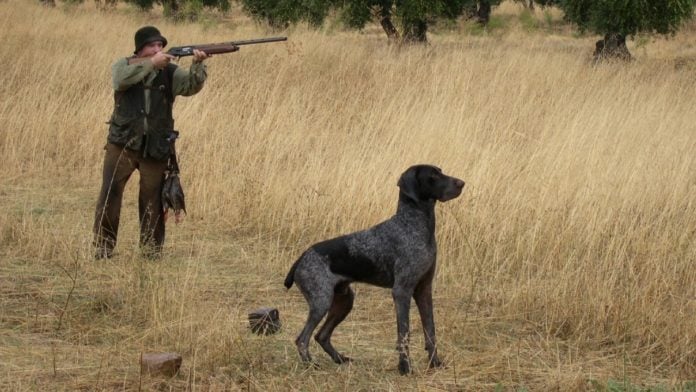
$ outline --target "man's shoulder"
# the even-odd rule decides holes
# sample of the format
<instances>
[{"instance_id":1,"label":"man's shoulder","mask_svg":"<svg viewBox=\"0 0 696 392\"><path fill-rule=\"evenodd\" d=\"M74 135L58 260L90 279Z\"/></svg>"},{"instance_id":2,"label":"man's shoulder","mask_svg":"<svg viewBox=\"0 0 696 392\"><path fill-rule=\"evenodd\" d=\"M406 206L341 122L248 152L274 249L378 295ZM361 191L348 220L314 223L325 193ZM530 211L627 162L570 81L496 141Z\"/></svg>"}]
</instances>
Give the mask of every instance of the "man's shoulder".
<instances>
[{"instance_id":1,"label":"man's shoulder","mask_svg":"<svg viewBox=\"0 0 696 392\"><path fill-rule=\"evenodd\" d=\"M128 62L131 57L132 59L132 56L128 57L123 56L125 57L120 57L115 60L112 65L115 66L129 65L128 64Z\"/></svg>"}]
</instances>

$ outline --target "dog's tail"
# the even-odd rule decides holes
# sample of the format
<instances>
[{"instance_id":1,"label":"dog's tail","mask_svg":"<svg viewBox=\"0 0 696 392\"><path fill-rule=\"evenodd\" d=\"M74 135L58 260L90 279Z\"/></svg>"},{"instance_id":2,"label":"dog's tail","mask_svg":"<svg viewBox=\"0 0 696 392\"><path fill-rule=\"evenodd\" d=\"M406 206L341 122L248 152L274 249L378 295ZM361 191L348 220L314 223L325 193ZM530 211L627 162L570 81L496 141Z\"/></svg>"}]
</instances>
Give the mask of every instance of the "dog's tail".
<instances>
[{"instance_id":1,"label":"dog's tail","mask_svg":"<svg viewBox=\"0 0 696 392\"><path fill-rule=\"evenodd\" d=\"M302 255L293 265L287 275L285 279L284 284L287 289L291 288L294 282L295 272L299 263L302 258Z\"/></svg>"}]
</instances>

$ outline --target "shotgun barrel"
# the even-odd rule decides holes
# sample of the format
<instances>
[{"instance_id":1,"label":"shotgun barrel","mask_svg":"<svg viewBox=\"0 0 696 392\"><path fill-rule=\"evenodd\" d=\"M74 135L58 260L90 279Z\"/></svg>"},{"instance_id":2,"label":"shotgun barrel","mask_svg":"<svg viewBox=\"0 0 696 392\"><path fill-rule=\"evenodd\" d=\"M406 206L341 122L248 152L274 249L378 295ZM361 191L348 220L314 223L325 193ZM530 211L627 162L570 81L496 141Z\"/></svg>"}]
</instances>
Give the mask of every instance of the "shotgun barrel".
<instances>
[{"instance_id":1,"label":"shotgun barrel","mask_svg":"<svg viewBox=\"0 0 696 392\"><path fill-rule=\"evenodd\" d=\"M269 38L254 39L208 44L190 45L173 47L168 50L167 53L174 56L179 57L192 56L194 49L203 50L207 55L233 52L239 50L239 46L285 41L287 40L287 37L271 37Z\"/></svg>"}]
</instances>

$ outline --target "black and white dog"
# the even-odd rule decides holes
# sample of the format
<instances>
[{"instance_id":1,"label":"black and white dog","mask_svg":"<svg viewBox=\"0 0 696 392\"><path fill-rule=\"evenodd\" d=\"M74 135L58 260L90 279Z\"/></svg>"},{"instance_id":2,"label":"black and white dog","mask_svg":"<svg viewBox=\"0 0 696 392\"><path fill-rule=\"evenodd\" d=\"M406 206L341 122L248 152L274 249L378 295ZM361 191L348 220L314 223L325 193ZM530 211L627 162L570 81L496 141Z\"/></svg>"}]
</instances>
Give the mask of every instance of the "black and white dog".
<instances>
[{"instance_id":1,"label":"black and white dog","mask_svg":"<svg viewBox=\"0 0 696 392\"><path fill-rule=\"evenodd\" d=\"M415 299L424 329L426 350L428 351L431 367L442 366L437 354L433 314L432 285L436 263L435 216L434 206L437 200L443 202L459 197L464 187L464 181L443 174L439 168L428 165L417 165L409 168L401 176L398 182L400 190L397 212L393 217L369 229L317 243L304 252L291 268L285 280L285 286L289 289L295 281L309 304L309 314L306 324L295 341L302 361L311 362L308 345L311 334L323 318L328 314L325 322L314 338L337 364L351 360L335 350L331 343L331 336L334 329L351 311L355 294L349 285L353 282L363 282L391 289L396 308L397 320L397 349L399 353L399 370L401 374L411 373L409 354L409 314L411 297Z\"/></svg>"}]
</instances>

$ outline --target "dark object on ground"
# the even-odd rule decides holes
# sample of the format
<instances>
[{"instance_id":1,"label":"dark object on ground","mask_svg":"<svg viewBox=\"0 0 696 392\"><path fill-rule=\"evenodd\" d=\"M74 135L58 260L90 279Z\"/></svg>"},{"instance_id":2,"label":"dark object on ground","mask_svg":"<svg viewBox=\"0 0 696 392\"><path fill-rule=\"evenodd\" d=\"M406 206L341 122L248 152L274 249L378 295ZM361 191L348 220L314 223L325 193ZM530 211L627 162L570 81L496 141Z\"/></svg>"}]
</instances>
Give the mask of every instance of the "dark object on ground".
<instances>
[{"instance_id":1,"label":"dark object on ground","mask_svg":"<svg viewBox=\"0 0 696 392\"><path fill-rule=\"evenodd\" d=\"M397 184L400 188L397 212L392 218L369 229L318 243L307 249L291 268L285 280L285 286L289 289L295 281L307 301L310 309L306 324L295 342L302 360L308 363L312 361L308 348L310 336L327 313L326 321L315 335L315 339L337 364L351 360L335 350L330 341L334 329L349 313L353 307L354 293L350 285L354 281L367 283L391 289L397 316L397 349L399 353L399 370L402 375L411 372L409 352L409 317L411 298L415 299L422 321L430 367L442 366L437 354L433 313L432 286L436 263L435 210L436 201L444 202L459 197L464 186L464 181L443 174L439 168L428 165L419 165L411 167L402 174Z\"/></svg>"},{"instance_id":2,"label":"dark object on ground","mask_svg":"<svg viewBox=\"0 0 696 392\"><path fill-rule=\"evenodd\" d=\"M172 377L178 373L182 363L182 357L177 353L148 353L142 354L141 361L141 373L152 375L163 375L167 377Z\"/></svg>"},{"instance_id":3,"label":"dark object on ground","mask_svg":"<svg viewBox=\"0 0 696 392\"><path fill-rule=\"evenodd\" d=\"M264 307L249 313L249 321L252 332L261 335L268 335L277 333L281 327L281 323L279 317L279 311L275 308Z\"/></svg>"}]
</instances>

